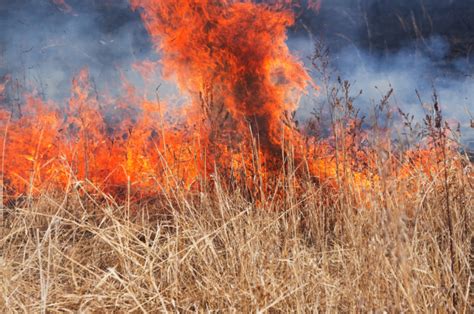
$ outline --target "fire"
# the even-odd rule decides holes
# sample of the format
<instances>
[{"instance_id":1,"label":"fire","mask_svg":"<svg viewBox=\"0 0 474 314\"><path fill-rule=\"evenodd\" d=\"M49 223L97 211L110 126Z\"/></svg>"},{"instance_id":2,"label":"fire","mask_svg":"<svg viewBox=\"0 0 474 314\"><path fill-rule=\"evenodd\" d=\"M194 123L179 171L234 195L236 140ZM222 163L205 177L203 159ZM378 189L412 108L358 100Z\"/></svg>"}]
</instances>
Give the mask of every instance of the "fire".
<instances>
[{"instance_id":1,"label":"fire","mask_svg":"<svg viewBox=\"0 0 474 314\"><path fill-rule=\"evenodd\" d=\"M375 153L365 149L360 144L366 135L362 132L359 137L350 135L359 121L350 121L350 126L337 126L333 137L324 141L308 137L298 130L291 115L297 109L300 98L313 83L302 63L291 54L286 44L286 29L295 22L289 1L275 1L272 5L247 1L177 0L131 0L132 8L139 10L161 60L160 64L165 78L175 80L181 92L188 97L189 104L179 109L158 99L149 100L123 78L122 97L114 98L104 94L98 95L89 78L89 71L85 68L73 78L71 94L66 106L43 100L33 94L27 95L20 111L4 106L0 111L2 139L2 187L10 198L36 194L46 189L70 190L74 181L86 190L98 189L120 197L132 191L137 198L175 187L195 189L217 169L237 181L243 181L251 187L257 180L268 182L280 173L290 155L296 162L295 169L305 168L312 176L334 188L341 184L351 184L362 190L378 183L377 175L370 171L378 167ZM146 79L150 79L158 66L155 62L143 61L132 67ZM338 178L350 171L353 182L342 182ZM408 163L401 168L407 177L411 168ZM344 155L339 156L334 144L343 148ZM5 86L0 84L0 95L5 91ZM390 159L386 164L394 164L396 160Z\"/></svg>"},{"instance_id":2,"label":"fire","mask_svg":"<svg viewBox=\"0 0 474 314\"><path fill-rule=\"evenodd\" d=\"M235 142L230 147L236 147L242 140L239 135L247 134L250 128L260 140L263 148L274 153L281 147L281 134L284 129L286 134L291 134L291 121L287 116L297 108L298 99L310 80L303 66L290 53L285 43L286 37L286 29L294 23L291 11L278 6L272 6L244 1L181 1L169 0L161 1L131 0L132 8L141 8L142 16L148 30L156 44L157 52L161 54L164 74L166 78L175 77L180 89L191 97L193 115L191 119L198 122L203 115L206 120L201 127L207 141L217 144Z\"/></svg>"},{"instance_id":3,"label":"fire","mask_svg":"<svg viewBox=\"0 0 474 314\"><path fill-rule=\"evenodd\" d=\"M46 188L50 188L62 190L70 188L71 182L79 182L86 186L90 183L97 189L120 196L130 186L138 197L155 193L161 189L168 189L169 185L191 187L202 172L204 163L198 134L187 130L177 122L165 121L164 112L164 104L148 101L138 94L134 87L124 81L123 87L124 95L118 99L101 95L101 102L90 81L89 72L85 67L72 81L71 95L65 107L51 101L45 102L33 95L25 95L25 102L21 106L21 116L14 110L5 108L0 111L1 131L3 146L1 158L4 162L2 174L4 188L9 196L16 197L28 194L34 195ZM187 113L169 110L169 116L183 116Z\"/></svg>"}]
</instances>

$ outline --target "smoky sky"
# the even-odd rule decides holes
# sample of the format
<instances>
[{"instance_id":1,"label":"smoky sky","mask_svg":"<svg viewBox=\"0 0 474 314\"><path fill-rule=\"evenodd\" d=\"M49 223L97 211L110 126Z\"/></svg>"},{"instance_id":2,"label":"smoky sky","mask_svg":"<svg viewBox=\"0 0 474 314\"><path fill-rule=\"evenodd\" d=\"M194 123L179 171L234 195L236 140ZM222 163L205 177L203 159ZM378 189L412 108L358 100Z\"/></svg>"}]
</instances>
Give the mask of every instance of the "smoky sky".
<instances>
[{"instance_id":1,"label":"smoky sky","mask_svg":"<svg viewBox=\"0 0 474 314\"><path fill-rule=\"evenodd\" d=\"M426 113L418 98L419 94L423 103L432 103L434 89L438 93L445 118L460 122L464 142L474 148L474 131L471 127L474 111L474 0L328 0L323 2L320 12L303 11L292 33L290 44L295 50L305 51L309 55L313 50L313 40L322 41L329 48L331 62L335 69L334 80L338 75L352 83L354 95L363 90L362 95L357 100L358 105L366 114L373 106L388 90L393 89L392 105L411 113L421 120ZM311 100L302 104L301 110L303 117L312 109L313 105Z\"/></svg>"},{"instance_id":2,"label":"smoky sky","mask_svg":"<svg viewBox=\"0 0 474 314\"><path fill-rule=\"evenodd\" d=\"M398 105L409 111L418 111L415 89L428 99L434 84L439 89L446 116L460 120L464 130L469 136L469 113L474 115L474 83L473 79L474 37L474 0L323 0L320 12L300 8L296 10L297 21L289 32L289 46L305 61L313 52L314 41L322 41L329 49L333 66L342 77L351 81L356 89L364 89L361 106L367 106L380 95L380 90L394 87ZM19 84L36 86L44 98L68 97L72 76L85 66L90 69L92 77L99 87L114 89L122 73L133 75L131 65L137 61L158 59L138 12L132 12L127 0L65 0L72 10L64 8L50 0L0 0L0 77L10 73ZM310 112L311 101L306 101L302 106L301 113ZM157 85L162 80L157 76Z\"/></svg>"},{"instance_id":3,"label":"smoky sky","mask_svg":"<svg viewBox=\"0 0 474 314\"><path fill-rule=\"evenodd\" d=\"M0 75L10 73L23 83L40 85L47 98L67 95L72 76L85 66L89 68L98 83L118 80L119 70L127 71L132 63L152 56L152 47L137 12L132 12L126 1L108 0L86 0L66 1L73 11L65 11L51 0L0 0Z\"/></svg>"},{"instance_id":4,"label":"smoky sky","mask_svg":"<svg viewBox=\"0 0 474 314\"><path fill-rule=\"evenodd\" d=\"M382 54L391 52L401 49L416 42L417 48L426 48L424 39L432 37L441 37L447 40L451 45L447 58L471 58L473 54L472 47L474 43L474 0L335 0L325 0L318 15L306 10L300 17L300 21L318 34L326 39L333 48L340 49L350 45L359 47L376 54Z\"/></svg>"}]
</instances>

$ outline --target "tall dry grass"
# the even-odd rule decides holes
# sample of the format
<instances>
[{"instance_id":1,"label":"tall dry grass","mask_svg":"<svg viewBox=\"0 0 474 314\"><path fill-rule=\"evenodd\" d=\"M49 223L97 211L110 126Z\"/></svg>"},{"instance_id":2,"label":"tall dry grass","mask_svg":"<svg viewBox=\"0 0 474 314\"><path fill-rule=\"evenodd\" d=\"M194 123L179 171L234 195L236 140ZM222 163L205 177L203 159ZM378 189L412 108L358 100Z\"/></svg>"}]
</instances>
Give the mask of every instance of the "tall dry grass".
<instances>
[{"instance_id":1,"label":"tall dry grass","mask_svg":"<svg viewBox=\"0 0 474 314\"><path fill-rule=\"evenodd\" d=\"M68 193L44 193L3 210L3 223L0 235L0 307L3 312L109 311L162 312L223 310L236 312L295 311L301 312L318 311L406 311L416 312L455 311L466 313L471 310L470 287L470 249L472 238L473 181L467 173L469 165L461 169L451 160L446 160L446 167L432 177L416 171L406 180L384 177L385 184L367 190L361 195L349 184L333 192L328 202L328 189L309 180L301 182L303 189L297 193L285 187L274 187L284 192L281 197L253 203L240 189L227 189L223 179L216 175L207 192L194 193L173 189L146 203L118 202L103 193L88 194L83 192L84 182L73 182ZM362 196L365 200L363 206L356 205ZM445 206L449 196L449 213ZM411 189L414 183L418 188L416 192ZM285 171L288 177L293 175L291 171Z\"/></svg>"},{"instance_id":2,"label":"tall dry grass","mask_svg":"<svg viewBox=\"0 0 474 314\"><path fill-rule=\"evenodd\" d=\"M354 182L354 170L345 166L353 151L345 144L350 136L354 144L360 140L361 123L342 132L348 121L358 121L349 84L340 80L332 85L324 50L317 51L312 63L321 75L321 93L327 95L328 116L315 114L315 122L305 131L318 137L322 131L317 122L327 119L334 145L334 159L339 163L335 188L305 172L305 160L293 160L289 152L273 186L264 186L264 180L254 179L251 187L236 181L218 166L215 175L202 181L199 191L186 190L178 184L161 189L154 199L135 201L130 196L131 186L120 201L104 193L87 181L70 181L66 191L41 191L1 207L0 252L0 312L201 312L218 310L228 312L316 312L320 311L337 312L449 312L467 313L471 311L472 219L474 183L471 164L465 156L452 150L448 127L444 125L436 98L432 114L427 116L420 131L409 114L401 113L406 129L397 145L386 145L392 137L390 120L393 112L388 106L389 92L376 107L372 119L373 133L365 140L378 158L368 171L377 176L377 183L360 188ZM401 160L397 156L410 141L419 141L421 136L428 137L435 152L430 174L416 167L403 176L393 175L391 160Z\"/></svg>"}]
</instances>

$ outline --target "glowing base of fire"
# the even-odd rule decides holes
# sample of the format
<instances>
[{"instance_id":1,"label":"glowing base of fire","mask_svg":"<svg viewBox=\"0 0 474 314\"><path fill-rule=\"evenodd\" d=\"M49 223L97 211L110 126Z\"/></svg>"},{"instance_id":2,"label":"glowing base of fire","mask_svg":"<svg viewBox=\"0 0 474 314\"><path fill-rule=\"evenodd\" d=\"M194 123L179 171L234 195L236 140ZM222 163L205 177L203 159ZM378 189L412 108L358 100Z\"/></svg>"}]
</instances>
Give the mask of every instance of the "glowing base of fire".
<instances>
[{"instance_id":1,"label":"glowing base of fire","mask_svg":"<svg viewBox=\"0 0 474 314\"><path fill-rule=\"evenodd\" d=\"M12 113L5 110L0 111L2 136L2 183L5 199L37 194L45 190L69 190L72 182L83 182L84 189L99 189L120 198L131 192L135 198L149 197L170 189L179 187L189 191L202 189L211 179L212 175L218 175L233 186L244 186L254 196L274 190L277 185L298 187L300 178L309 177L317 184L334 189L349 187L363 193L364 189L369 189L384 183L379 180L380 174L391 176L408 181L413 173L421 171L427 175L435 175L442 170L437 149L411 151L398 158L391 156L381 157L380 149L359 148L353 137L347 136L337 149L331 143L334 139L320 140L305 136L294 128L289 136L282 136L282 146L276 154L261 148L257 139L253 137L251 127L238 144L232 141L227 142L211 143L207 134L202 135L203 130L189 125L166 122L160 104L144 101L131 96L127 101L117 101L120 105L110 112L110 108L100 106L88 92L87 73L83 72L75 81L75 87L67 108L61 108L53 103L44 103L39 98L28 97L19 117L12 117ZM136 117L117 121L107 121L106 116L124 116L123 112L138 110ZM385 150L390 151L389 143Z\"/></svg>"}]
</instances>

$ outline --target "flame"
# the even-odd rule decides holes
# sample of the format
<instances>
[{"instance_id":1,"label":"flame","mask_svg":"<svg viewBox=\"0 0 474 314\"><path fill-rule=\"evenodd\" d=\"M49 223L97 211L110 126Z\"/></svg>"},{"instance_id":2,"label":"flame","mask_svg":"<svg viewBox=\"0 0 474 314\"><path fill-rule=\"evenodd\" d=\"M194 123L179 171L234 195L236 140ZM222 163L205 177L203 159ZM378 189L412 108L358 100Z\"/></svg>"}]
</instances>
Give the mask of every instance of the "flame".
<instances>
[{"instance_id":1,"label":"flame","mask_svg":"<svg viewBox=\"0 0 474 314\"><path fill-rule=\"evenodd\" d=\"M132 64L132 69L140 74L145 81L150 81L157 73L156 69L160 68L159 67L159 63L157 61L143 60L144 61L139 61Z\"/></svg>"},{"instance_id":2,"label":"flame","mask_svg":"<svg viewBox=\"0 0 474 314\"><path fill-rule=\"evenodd\" d=\"M290 53L285 43L287 27L294 23L291 11L263 4L256 4L246 1L179 1L169 0L163 1L131 0L133 8L142 8L141 13L146 26L156 45L157 52L161 54L164 74L166 78L174 77L182 91L192 98L192 120L197 121L205 117L201 132L205 132L207 141L217 143L232 141L231 147L235 147L242 140L238 134L248 134L249 127L260 140L263 148L269 151L277 151L281 145L282 130L286 129L286 135L291 133L288 114L296 110L299 97L311 80L302 65Z\"/></svg>"},{"instance_id":3,"label":"flame","mask_svg":"<svg viewBox=\"0 0 474 314\"><path fill-rule=\"evenodd\" d=\"M72 80L71 94L66 106L43 100L33 94L26 95L20 114L6 107L0 109L0 124L4 146L2 152L2 186L10 197L35 194L46 189L72 190L71 182L79 182L83 189L97 189L119 196L132 189L138 198L177 186L194 190L218 168L238 182L244 182L251 187L277 179L290 154L297 163L296 168L305 167L315 179L333 188L343 185L351 185L362 191L380 183L376 169L381 169L377 153L361 145L368 137L366 133L353 131L361 124L356 119L335 126L333 136L325 140L307 137L295 125L291 114L297 109L300 98L313 83L302 63L293 56L286 45L286 29L294 23L290 1L275 1L271 4L232 0L223 1L207 0L131 0L132 7L139 11L161 58L160 63L145 61L134 64L133 68L149 81L160 67L165 78L175 80L182 94L186 95L189 103L182 107L171 106L159 99L149 100L123 77L122 95L116 98L103 94L99 95L91 82L88 69L84 68ZM433 169L429 162L432 152L420 150L406 156L408 162L397 165L400 161L392 157L387 158L382 166L396 176L408 178L415 167L429 173ZM0 95L5 91L4 85L0 85ZM390 151L390 143L386 143L385 151Z\"/></svg>"}]
</instances>

